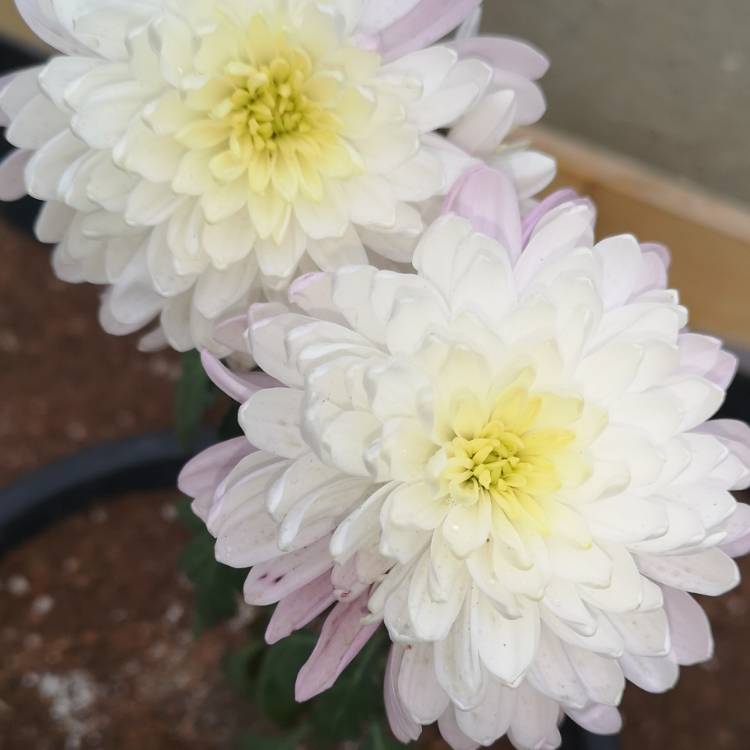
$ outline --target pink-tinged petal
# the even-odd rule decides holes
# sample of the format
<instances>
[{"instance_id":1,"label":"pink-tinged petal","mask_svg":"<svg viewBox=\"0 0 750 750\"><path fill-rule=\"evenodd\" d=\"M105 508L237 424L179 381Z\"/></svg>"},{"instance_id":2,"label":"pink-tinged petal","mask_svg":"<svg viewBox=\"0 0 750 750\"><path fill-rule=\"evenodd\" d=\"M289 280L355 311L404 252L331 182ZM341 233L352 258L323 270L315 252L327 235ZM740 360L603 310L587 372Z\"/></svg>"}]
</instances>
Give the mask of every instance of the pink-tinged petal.
<instances>
[{"instance_id":1,"label":"pink-tinged petal","mask_svg":"<svg viewBox=\"0 0 750 750\"><path fill-rule=\"evenodd\" d=\"M540 86L536 83L519 74L509 71L495 68L492 82L494 90L512 90L516 95L516 102L515 125L529 125L535 123L544 115L546 108L546 100Z\"/></svg>"},{"instance_id":2,"label":"pink-tinged petal","mask_svg":"<svg viewBox=\"0 0 750 750\"><path fill-rule=\"evenodd\" d=\"M181 492L191 497L195 497L207 493L212 494L228 473L245 457L256 450L243 436L214 445L200 453L188 462L182 470L178 478L178 487Z\"/></svg>"},{"instance_id":3,"label":"pink-tinged petal","mask_svg":"<svg viewBox=\"0 0 750 750\"><path fill-rule=\"evenodd\" d=\"M454 186L446 199L442 210L442 214L453 213L469 220L476 231L491 237L501 243L509 252L514 261L521 253L521 224L518 195L510 178L505 173L480 165L467 171Z\"/></svg>"},{"instance_id":4,"label":"pink-tinged petal","mask_svg":"<svg viewBox=\"0 0 750 750\"><path fill-rule=\"evenodd\" d=\"M14 201L20 199L26 194L26 190L24 178L24 171L26 166L32 155L31 151L14 150L0 164L0 201Z\"/></svg>"},{"instance_id":5,"label":"pink-tinged petal","mask_svg":"<svg viewBox=\"0 0 750 750\"><path fill-rule=\"evenodd\" d=\"M202 351L201 360L206 373L213 383L227 395L242 404L252 395L260 390L277 387L281 384L273 378L262 372L250 372L242 374L234 373L217 358L207 351Z\"/></svg>"},{"instance_id":6,"label":"pink-tinged petal","mask_svg":"<svg viewBox=\"0 0 750 750\"><path fill-rule=\"evenodd\" d=\"M366 581L363 581L360 574L358 562L359 555L355 554L345 563L335 565L331 575L331 580L333 584L336 597L338 601L346 601L358 598L364 591L370 587L369 581L373 580L373 576L365 574Z\"/></svg>"},{"instance_id":7,"label":"pink-tinged petal","mask_svg":"<svg viewBox=\"0 0 750 750\"><path fill-rule=\"evenodd\" d=\"M748 471L748 478L750 478L750 425L737 420L715 419L704 423L695 428L695 432L712 435L719 439L745 467Z\"/></svg>"},{"instance_id":8,"label":"pink-tinged petal","mask_svg":"<svg viewBox=\"0 0 750 750\"><path fill-rule=\"evenodd\" d=\"M734 513L726 525L727 537L721 545L721 549L727 554L735 558L750 554L750 505L743 503L738 503Z\"/></svg>"},{"instance_id":9,"label":"pink-tinged petal","mask_svg":"<svg viewBox=\"0 0 750 750\"><path fill-rule=\"evenodd\" d=\"M549 62L544 54L526 42L506 37L491 37L487 36L462 39L454 42L450 45L463 57L479 58L497 68L510 71L531 80L537 80L544 76L549 67Z\"/></svg>"},{"instance_id":10,"label":"pink-tinged petal","mask_svg":"<svg viewBox=\"0 0 750 750\"><path fill-rule=\"evenodd\" d=\"M641 247L644 253L652 253L659 257L665 269L669 270L671 263L671 254L668 248L664 245L660 243L648 242L646 243L641 243Z\"/></svg>"},{"instance_id":11,"label":"pink-tinged petal","mask_svg":"<svg viewBox=\"0 0 750 750\"><path fill-rule=\"evenodd\" d=\"M595 704L580 710L566 710L567 715L580 726L590 732L597 734L606 735L617 734L622 729L622 718L617 708L600 704Z\"/></svg>"},{"instance_id":12,"label":"pink-tinged petal","mask_svg":"<svg viewBox=\"0 0 750 750\"><path fill-rule=\"evenodd\" d=\"M387 718L394 736L402 743L407 743L417 740L421 733L421 726L408 715L401 701L398 690L398 683L401 664L404 652L402 647L398 645L393 645L390 651L385 673L384 686L384 700Z\"/></svg>"},{"instance_id":13,"label":"pink-tinged petal","mask_svg":"<svg viewBox=\"0 0 750 750\"><path fill-rule=\"evenodd\" d=\"M214 330L214 339L220 344L235 352L244 352L248 350L248 346L246 334L249 326L247 313L230 317L218 324Z\"/></svg>"},{"instance_id":14,"label":"pink-tinged petal","mask_svg":"<svg viewBox=\"0 0 750 750\"><path fill-rule=\"evenodd\" d=\"M525 247L537 225L546 214L563 204L569 202L579 199L579 197L575 190L569 188L565 188L552 193L534 207L523 219L522 232L522 245Z\"/></svg>"},{"instance_id":15,"label":"pink-tinged petal","mask_svg":"<svg viewBox=\"0 0 750 750\"><path fill-rule=\"evenodd\" d=\"M475 37L480 33L483 13L481 5L472 12L461 24L454 34L455 40L464 40Z\"/></svg>"},{"instance_id":16,"label":"pink-tinged petal","mask_svg":"<svg viewBox=\"0 0 750 750\"><path fill-rule=\"evenodd\" d=\"M266 629L265 639L268 644L274 644L306 625L335 603L336 599L331 581L330 573L326 572L291 595L281 600L275 609Z\"/></svg>"},{"instance_id":17,"label":"pink-tinged petal","mask_svg":"<svg viewBox=\"0 0 750 750\"><path fill-rule=\"evenodd\" d=\"M296 701L301 702L307 701L331 687L338 677L355 657L380 626L379 622L363 624L363 620L369 613L366 593L354 602L337 604L326 619L313 653L299 672L295 687Z\"/></svg>"},{"instance_id":18,"label":"pink-tinged petal","mask_svg":"<svg viewBox=\"0 0 750 750\"><path fill-rule=\"evenodd\" d=\"M701 334L691 333L684 333L679 336L678 343L681 368L691 373L703 376L716 365L722 342L717 338Z\"/></svg>"},{"instance_id":19,"label":"pink-tinged petal","mask_svg":"<svg viewBox=\"0 0 750 750\"><path fill-rule=\"evenodd\" d=\"M326 572L330 572L332 560L328 550L330 538L326 537L305 548L282 556L274 560L255 566L248 575L243 590L245 601L250 604L262 606L276 603L300 590Z\"/></svg>"},{"instance_id":20,"label":"pink-tinged petal","mask_svg":"<svg viewBox=\"0 0 750 750\"><path fill-rule=\"evenodd\" d=\"M672 653L679 664L684 665L693 665L706 661L712 657L714 645L710 624L707 616L702 608L690 594L670 587L662 587L664 599L664 607L668 618L672 649Z\"/></svg>"},{"instance_id":21,"label":"pink-tinged petal","mask_svg":"<svg viewBox=\"0 0 750 750\"><path fill-rule=\"evenodd\" d=\"M634 284L633 298L652 290L661 289L666 289L668 284L668 270L671 262L668 250L664 246L653 243L641 243L642 255L642 264Z\"/></svg>"},{"instance_id":22,"label":"pink-tinged petal","mask_svg":"<svg viewBox=\"0 0 750 750\"><path fill-rule=\"evenodd\" d=\"M721 350L718 354L716 363L704 376L708 380L714 383L724 389L727 389L734 379L738 369L739 361L735 355L725 350Z\"/></svg>"},{"instance_id":23,"label":"pink-tinged petal","mask_svg":"<svg viewBox=\"0 0 750 750\"><path fill-rule=\"evenodd\" d=\"M466 736L460 728L457 722L453 706L450 706L443 714L438 721L438 725L440 733L443 738L453 750L475 750L481 746L478 743Z\"/></svg>"},{"instance_id":24,"label":"pink-tinged petal","mask_svg":"<svg viewBox=\"0 0 750 750\"><path fill-rule=\"evenodd\" d=\"M381 30L377 36L379 49L385 60L390 61L412 52L429 46L446 35L461 24L480 4L482 0L421 0L416 6L389 26Z\"/></svg>"},{"instance_id":25,"label":"pink-tinged petal","mask_svg":"<svg viewBox=\"0 0 750 750\"><path fill-rule=\"evenodd\" d=\"M56 18L52 4L49 0L16 0L16 5L21 16L30 29L45 43L66 54L75 54L86 49L73 40Z\"/></svg>"},{"instance_id":26,"label":"pink-tinged petal","mask_svg":"<svg viewBox=\"0 0 750 750\"><path fill-rule=\"evenodd\" d=\"M666 692L674 687L679 677L679 666L670 656L660 657L637 656L626 652L620 659L620 664L627 679L645 691L658 694Z\"/></svg>"}]
</instances>

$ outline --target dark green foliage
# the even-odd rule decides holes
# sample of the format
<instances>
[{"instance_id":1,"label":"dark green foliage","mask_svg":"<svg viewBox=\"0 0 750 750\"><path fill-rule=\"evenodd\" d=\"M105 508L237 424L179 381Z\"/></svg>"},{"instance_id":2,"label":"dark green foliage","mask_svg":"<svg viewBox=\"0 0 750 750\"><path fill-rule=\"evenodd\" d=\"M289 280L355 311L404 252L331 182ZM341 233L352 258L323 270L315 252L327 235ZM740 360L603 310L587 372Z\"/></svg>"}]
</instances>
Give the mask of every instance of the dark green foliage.
<instances>
[{"instance_id":1,"label":"dark green foliage","mask_svg":"<svg viewBox=\"0 0 750 750\"><path fill-rule=\"evenodd\" d=\"M181 362L182 366L181 376L176 386L174 406L175 414L175 430L182 445L189 447L193 442L207 412L217 398L217 391L205 373L198 352L194 350L183 354Z\"/></svg>"},{"instance_id":2,"label":"dark green foliage","mask_svg":"<svg viewBox=\"0 0 750 750\"><path fill-rule=\"evenodd\" d=\"M313 649L315 642L313 634L302 631L266 649L258 672L256 688L256 705L263 714L279 725L286 726L300 719L310 708L305 704L297 703L294 696L295 681L298 672L308 658Z\"/></svg>"},{"instance_id":3,"label":"dark green foliage","mask_svg":"<svg viewBox=\"0 0 750 750\"><path fill-rule=\"evenodd\" d=\"M240 742L238 746L238 750L296 750L307 733L307 727L304 726L285 734L271 737L264 737L253 735L246 735Z\"/></svg>"},{"instance_id":4,"label":"dark green foliage","mask_svg":"<svg viewBox=\"0 0 750 750\"><path fill-rule=\"evenodd\" d=\"M312 720L320 737L332 740L355 740L361 737L364 729L369 723L383 716L382 698L385 651L382 636L378 634L372 638L359 655L338 679L333 687L314 700L311 704Z\"/></svg>"},{"instance_id":5,"label":"dark green foliage","mask_svg":"<svg viewBox=\"0 0 750 750\"><path fill-rule=\"evenodd\" d=\"M255 694L256 675L267 648L261 637L251 636L247 644L236 650L227 652L222 659L222 669L229 683L235 691L250 700L254 700Z\"/></svg>"},{"instance_id":6,"label":"dark green foliage","mask_svg":"<svg viewBox=\"0 0 750 750\"><path fill-rule=\"evenodd\" d=\"M224 441L241 436L243 433L238 421L239 404L233 402L229 402L227 410L220 424L218 432L219 440Z\"/></svg>"},{"instance_id":7,"label":"dark green foliage","mask_svg":"<svg viewBox=\"0 0 750 750\"><path fill-rule=\"evenodd\" d=\"M214 540L201 521L193 515L187 500L178 502L178 514L191 531L193 535L181 557L180 567L193 584L195 601L193 627L196 634L221 623L237 614L237 604L247 571L230 568L216 561L214 555Z\"/></svg>"},{"instance_id":8,"label":"dark green foliage","mask_svg":"<svg viewBox=\"0 0 750 750\"><path fill-rule=\"evenodd\" d=\"M361 750L395 750L403 746L391 738L389 731L383 728L384 710L382 699L383 679L386 650L383 636L375 636L329 691L307 703L297 704L294 698L294 686L298 672L314 648L316 637L312 632L299 632L269 648L248 646L232 653L225 661L224 666L231 682L243 695L254 698L254 704L263 716L281 728L295 727L294 733L263 737L256 734L244 738L241 747L262 750L266 748L294 748L304 737L307 749L332 750L345 741L357 742ZM252 642L261 644L259 631Z\"/></svg>"},{"instance_id":9,"label":"dark green foliage","mask_svg":"<svg viewBox=\"0 0 750 750\"><path fill-rule=\"evenodd\" d=\"M405 746L393 738L388 729L384 729L382 723L372 723L370 728L361 746L361 750L398 750Z\"/></svg>"}]
</instances>

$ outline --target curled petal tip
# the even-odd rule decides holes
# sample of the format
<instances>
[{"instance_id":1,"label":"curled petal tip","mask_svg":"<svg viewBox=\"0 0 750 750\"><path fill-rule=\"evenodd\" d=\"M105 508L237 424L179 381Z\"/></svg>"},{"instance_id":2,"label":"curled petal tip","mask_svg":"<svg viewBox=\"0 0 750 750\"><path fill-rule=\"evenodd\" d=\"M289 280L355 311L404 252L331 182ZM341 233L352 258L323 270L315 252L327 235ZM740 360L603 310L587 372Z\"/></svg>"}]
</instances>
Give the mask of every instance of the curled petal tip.
<instances>
[{"instance_id":1,"label":"curled petal tip","mask_svg":"<svg viewBox=\"0 0 750 750\"><path fill-rule=\"evenodd\" d=\"M503 172L479 164L465 172L456 183L446 199L443 208L443 213L453 213L469 220L476 231L491 237L504 245L515 259L521 252L521 221L518 195L511 179Z\"/></svg>"}]
</instances>

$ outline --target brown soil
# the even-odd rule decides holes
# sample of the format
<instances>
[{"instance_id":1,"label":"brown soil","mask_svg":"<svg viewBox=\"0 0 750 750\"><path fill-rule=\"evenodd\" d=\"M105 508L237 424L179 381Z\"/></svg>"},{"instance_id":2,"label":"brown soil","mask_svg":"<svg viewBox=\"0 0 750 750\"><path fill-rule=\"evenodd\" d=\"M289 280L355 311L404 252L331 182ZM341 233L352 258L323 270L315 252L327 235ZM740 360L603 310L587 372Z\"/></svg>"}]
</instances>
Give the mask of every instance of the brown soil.
<instances>
[{"instance_id":1,"label":"brown soil","mask_svg":"<svg viewBox=\"0 0 750 750\"><path fill-rule=\"evenodd\" d=\"M191 588L177 574L177 560L186 536L173 511L174 491L127 496L67 520L7 555L0 564L0 609L3 613L0 625L0 728L1 746L10 750L76 750L99 749L177 750L183 748L229 748L248 709L227 686L218 665L224 650L245 640L240 621L195 639L191 631Z\"/></svg>"},{"instance_id":2,"label":"brown soil","mask_svg":"<svg viewBox=\"0 0 750 750\"><path fill-rule=\"evenodd\" d=\"M171 509L174 492L129 495L62 522L0 559L0 747L10 750L85 750L89 748L154 750L227 748L248 722L248 707L228 689L218 668L223 650L244 638L237 622L193 640L190 628L191 591L177 573L177 560L186 538ZM170 426L172 388L178 369L174 354L138 354L134 339L116 339L101 332L96 322L97 292L90 287L73 287L53 280L46 250L19 233L0 224L0 391L6 396L0 403L0 485L29 470L102 440ZM650 696L630 685L625 698L623 750L747 750L750 716L744 705L750 670L750 653L746 647L750 582L728 596L705 603L714 624L718 656L708 665L685 670L677 689L664 696ZM750 577L750 563L743 564L745 574Z\"/></svg>"},{"instance_id":3,"label":"brown soil","mask_svg":"<svg viewBox=\"0 0 750 750\"><path fill-rule=\"evenodd\" d=\"M49 251L20 232L0 222L0 394L0 485L8 482L28 470L101 441L172 426L172 386L179 373L179 360L173 352L145 354L136 350L137 337L119 338L106 335L97 324L98 291L89 285L71 285L55 280L49 266Z\"/></svg>"}]
</instances>

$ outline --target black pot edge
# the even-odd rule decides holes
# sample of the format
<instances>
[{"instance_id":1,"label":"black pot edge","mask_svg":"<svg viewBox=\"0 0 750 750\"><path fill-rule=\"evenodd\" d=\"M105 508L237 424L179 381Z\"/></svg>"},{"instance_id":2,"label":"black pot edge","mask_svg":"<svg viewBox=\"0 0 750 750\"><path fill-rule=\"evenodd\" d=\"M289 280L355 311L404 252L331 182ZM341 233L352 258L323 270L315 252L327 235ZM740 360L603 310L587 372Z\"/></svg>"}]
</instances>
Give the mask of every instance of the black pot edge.
<instances>
[{"instance_id":1,"label":"black pot edge","mask_svg":"<svg viewBox=\"0 0 750 750\"><path fill-rule=\"evenodd\" d=\"M84 509L97 500L106 499L129 492L173 488L177 499L176 479L181 468L195 452L216 442L215 433L207 431L199 435L189 451L180 444L173 432L151 433L96 445L24 475L0 491L0 555L30 538L56 522Z\"/></svg>"}]
</instances>

